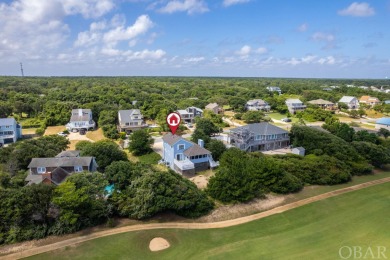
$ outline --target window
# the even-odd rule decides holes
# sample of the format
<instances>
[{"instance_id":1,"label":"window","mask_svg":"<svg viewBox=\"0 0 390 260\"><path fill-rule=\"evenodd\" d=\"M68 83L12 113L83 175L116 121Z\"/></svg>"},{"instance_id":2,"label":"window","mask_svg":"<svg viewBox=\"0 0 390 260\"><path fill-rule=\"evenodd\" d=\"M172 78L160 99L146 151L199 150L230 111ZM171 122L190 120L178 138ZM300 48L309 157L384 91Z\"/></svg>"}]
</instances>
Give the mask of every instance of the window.
<instances>
[{"instance_id":1,"label":"window","mask_svg":"<svg viewBox=\"0 0 390 260\"><path fill-rule=\"evenodd\" d=\"M131 124L128 122L126 122L125 125L128 126Z\"/></svg>"},{"instance_id":2,"label":"window","mask_svg":"<svg viewBox=\"0 0 390 260\"><path fill-rule=\"evenodd\" d=\"M37 167L37 172L40 174L42 174L46 172L46 168L44 167Z\"/></svg>"},{"instance_id":3,"label":"window","mask_svg":"<svg viewBox=\"0 0 390 260\"><path fill-rule=\"evenodd\" d=\"M75 172L82 172L83 171L83 167L81 166L75 166L74 169Z\"/></svg>"},{"instance_id":4,"label":"window","mask_svg":"<svg viewBox=\"0 0 390 260\"><path fill-rule=\"evenodd\" d=\"M179 150L181 150L185 149L185 145L183 144L179 144L178 147Z\"/></svg>"}]
</instances>

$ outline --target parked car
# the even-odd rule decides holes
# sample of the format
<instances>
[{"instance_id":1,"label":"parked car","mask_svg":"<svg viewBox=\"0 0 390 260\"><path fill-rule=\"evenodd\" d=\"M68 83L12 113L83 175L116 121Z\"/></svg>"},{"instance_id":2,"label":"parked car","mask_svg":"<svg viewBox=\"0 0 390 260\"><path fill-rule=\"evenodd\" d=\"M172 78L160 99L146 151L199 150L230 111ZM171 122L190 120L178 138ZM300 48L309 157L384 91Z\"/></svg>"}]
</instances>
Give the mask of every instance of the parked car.
<instances>
[{"instance_id":1,"label":"parked car","mask_svg":"<svg viewBox=\"0 0 390 260\"><path fill-rule=\"evenodd\" d=\"M61 136L66 137L67 135L67 134L63 132L59 132L58 135Z\"/></svg>"},{"instance_id":2,"label":"parked car","mask_svg":"<svg viewBox=\"0 0 390 260\"><path fill-rule=\"evenodd\" d=\"M191 123L187 123L187 127L190 128L194 127L193 126Z\"/></svg>"},{"instance_id":3,"label":"parked car","mask_svg":"<svg viewBox=\"0 0 390 260\"><path fill-rule=\"evenodd\" d=\"M285 122L289 122L293 121L289 118L284 118L282 119L281 120L281 121Z\"/></svg>"}]
</instances>

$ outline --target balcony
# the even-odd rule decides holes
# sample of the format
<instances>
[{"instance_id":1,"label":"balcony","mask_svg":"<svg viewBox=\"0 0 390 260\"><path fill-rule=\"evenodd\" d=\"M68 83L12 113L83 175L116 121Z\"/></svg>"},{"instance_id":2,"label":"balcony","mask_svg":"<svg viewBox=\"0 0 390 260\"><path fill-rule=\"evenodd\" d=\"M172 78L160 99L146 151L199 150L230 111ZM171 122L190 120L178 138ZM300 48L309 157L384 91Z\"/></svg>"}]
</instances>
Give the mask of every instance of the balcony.
<instances>
[{"instance_id":1,"label":"balcony","mask_svg":"<svg viewBox=\"0 0 390 260\"><path fill-rule=\"evenodd\" d=\"M179 161L175 159L174 162L174 163L179 169L183 171L184 170L190 170L195 168L194 162L193 164L190 160L187 159Z\"/></svg>"}]
</instances>

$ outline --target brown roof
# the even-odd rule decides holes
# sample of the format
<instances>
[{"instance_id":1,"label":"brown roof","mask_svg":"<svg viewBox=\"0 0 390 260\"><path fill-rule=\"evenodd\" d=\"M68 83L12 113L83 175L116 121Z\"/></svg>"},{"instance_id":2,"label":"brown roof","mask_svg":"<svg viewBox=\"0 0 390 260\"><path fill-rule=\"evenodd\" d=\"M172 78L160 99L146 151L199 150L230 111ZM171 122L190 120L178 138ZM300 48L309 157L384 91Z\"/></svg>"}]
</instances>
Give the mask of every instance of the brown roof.
<instances>
[{"instance_id":1,"label":"brown roof","mask_svg":"<svg viewBox=\"0 0 390 260\"><path fill-rule=\"evenodd\" d=\"M64 179L68 177L69 173L65 170L62 168L56 168L51 174L51 179L54 183L58 185L59 184L64 181Z\"/></svg>"},{"instance_id":2,"label":"brown roof","mask_svg":"<svg viewBox=\"0 0 390 260\"><path fill-rule=\"evenodd\" d=\"M379 99L375 97L367 96L362 96L359 101L362 102L370 102L368 101L375 102L379 102Z\"/></svg>"},{"instance_id":3,"label":"brown roof","mask_svg":"<svg viewBox=\"0 0 390 260\"><path fill-rule=\"evenodd\" d=\"M194 156L198 155L211 154L211 152L204 148L194 143L193 143L194 145L184 151L184 154L187 156Z\"/></svg>"},{"instance_id":4,"label":"brown roof","mask_svg":"<svg viewBox=\"0 0 390 260\"><path fill-rule=\"evenodd\" d=\"M206 109L211 109L211 110L215 108L219 107L217 103L212 103L208 104L205 108Z\"/></svg>"},{"instance_id":5,"label":"brown roof","mask_svg":"<svg viewBox=\"0 0 390 260\"><path fill-rule=\"evenodd\" d=\"M333 105L335 104L331 102L326 100L321 99L317 99L317 100L308 101L308 103L318 105Z\"/></svg>"}]
</instances>

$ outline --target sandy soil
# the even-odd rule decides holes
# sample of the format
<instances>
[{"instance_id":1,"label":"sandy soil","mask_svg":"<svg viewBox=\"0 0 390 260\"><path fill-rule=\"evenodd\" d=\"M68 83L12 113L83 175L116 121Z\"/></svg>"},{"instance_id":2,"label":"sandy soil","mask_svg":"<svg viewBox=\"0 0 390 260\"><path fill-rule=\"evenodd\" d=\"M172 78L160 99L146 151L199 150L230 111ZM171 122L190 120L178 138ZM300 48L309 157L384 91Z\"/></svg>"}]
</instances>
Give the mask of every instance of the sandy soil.
<instances>
[{"instance_id":1,"label":"sandy soil","mask_svg":"<svg viewBox=\"0 0 390 260\"><path fill-rule=\"evenodd\" d=\"M156 237L151 240L149 245L149 249L154 252L155 251L160 251L169 248L170 246L169 242L165 239L160 237Z\"/></svg>"},{"instance_id":2,"label":"sandy soil","mask_svg":"<svg viewBox=\"0 0 390 260\"><path fill-rule=\"evenodd\" d=\"M16 245L11 245L0 248L0 254L11 253L2 257L2 259L18 259L62 248L69 246L73 246L79 243L92 240L98 238L128 232L135 231L159 229L199 229L222 228L229 227L246 223L290 210L305 205L342 194L380 184L390 182L390 177L381 179L372 181L341 189L329 192L287 204L280 206L255 214L238 218L213 222L206 222L214 217L217 218L217 213L212 213L209 215L199 219L195 223L181 222L151 223L147 224L138 224L100 231L82 235L82 233L78 236L52 243L39 246L39 242L30 241ZM255 206L256 202L252 202L238 206L249 208ZM229 207L230 206L225 206L228 208L223 211L219 210L220 214L228 215L226 211ZM271 207L272 203L277 203L273 200L268 202L268 206ZM230 208L235 208L234 204Z\"/></svg>"},{"instance_id":3,"label":"sandy soil","mask_svg":"<svg viewBox=\"0 0 390 260\"><path fill-rule=\"evenodd\" d=\"M197 176L190 178L190 182L191 181L196 184L196 186L200 189L205 189L207 187L209 178L203 175L197 175Z\"/></svg>"},{"instance_id":4,"label":"sandy soil","mask_svg":"<svg viewBox=\"0 0 390 260\"><path fill-rule=\"evenodd\" d=\"M58 134L60 132L64 131L66 129L65 126L50 126L46 128L44 135L51 135Z\"/></svg>"},{"instance_id":5,"label":"sandy soil","mask_svg":"<svg viewBox=\"0 0 390 260\"><path fill-rule=\"evenodd\" d=\"M219 207L214 210L208 215L202 217L197 220L200 222L206 222L206 223L225 220L237 218L242 216L249 215L254 213L268 210L276 207L280 205L285 201L286 197L282 196L269 195L264 199L255 199L247 203L243 203L228 205L223 205Z\"/></svg>"}]
</instances>

